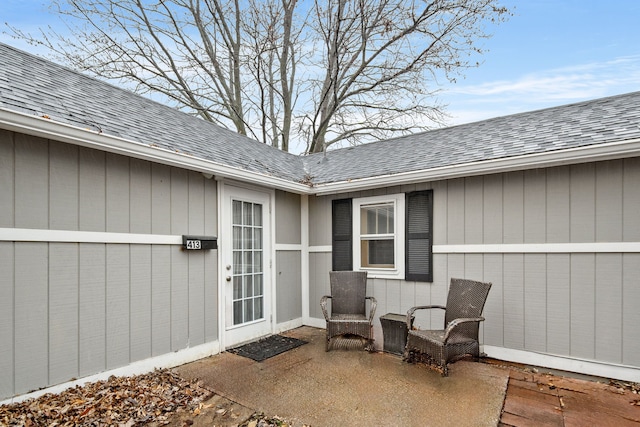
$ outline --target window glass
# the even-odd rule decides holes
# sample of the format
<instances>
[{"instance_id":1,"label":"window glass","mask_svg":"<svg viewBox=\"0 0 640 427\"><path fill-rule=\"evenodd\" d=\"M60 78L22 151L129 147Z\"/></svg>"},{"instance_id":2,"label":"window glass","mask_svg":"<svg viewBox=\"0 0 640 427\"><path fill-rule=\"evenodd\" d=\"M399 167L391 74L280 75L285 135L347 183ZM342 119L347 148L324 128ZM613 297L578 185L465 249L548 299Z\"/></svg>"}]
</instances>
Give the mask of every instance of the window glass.
<instances>
[{"instance_id":1,"label":"window glass","mask_svg":"<svg viewBox=\"0 0 640 427\"><path fill-rule=\"evenodd\" d=\"M242 203L243 202L234 200L233 202L232 209L233 224L242 224Z\"/></svg>"},{"instance_id":2,"label":"window glass","mask_svg":"<svg viewBox=\"0 0 640 427\"><path fill-rule=\"evenodd\" d=\"M258 204L254 204L253 207L253 225L256 226L262 226L262 205Z\"/></svg>"},{"instance_id":3,"label":"window glass","mask_svg":"<svg viewBox=\"0 0 640 427\"><path fill-rule=\"evenodd\" d=\"M361 242L361 267L393 268L395 264L394 240L369 240L363 239Z\"/></svg>"},{"instance_id":4,"label":"window glass","mask_svg":"<svg viewBox=\"0 0 640 427\"><path fill-rule=\"evenodd\" d=\"M371 205L362 205L360 217L361 217L361 234L385 234L394 232L394 205L391 201L390 203Z\"/></svg>"},{"instance_id":5,"label":"window glass","mask_svg":"<svg viewBox=\"0 0 640 427\"><path fill-rule=\"evenodd\" d=\"M360 207L360 262L361 267L376 268L395 268L395 243L396 237L394 233L394 212L395 206L393 201L373 204L362 204Z\"/></svg>"}]
</instances>

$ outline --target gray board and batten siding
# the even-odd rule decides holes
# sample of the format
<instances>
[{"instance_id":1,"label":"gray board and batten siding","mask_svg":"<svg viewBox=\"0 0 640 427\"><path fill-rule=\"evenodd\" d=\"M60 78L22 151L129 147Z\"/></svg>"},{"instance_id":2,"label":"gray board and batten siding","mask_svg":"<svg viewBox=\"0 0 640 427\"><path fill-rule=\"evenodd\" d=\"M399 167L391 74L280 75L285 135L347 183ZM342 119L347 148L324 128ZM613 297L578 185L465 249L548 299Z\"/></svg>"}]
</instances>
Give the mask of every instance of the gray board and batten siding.
<instances>
[{"instance_id":1,"label":"gray board and batten siding","mask_svg":"<svg viewBox=\"0 0 640 427\"><path fill-rule=\"evenodd\" d=\"M217 182L210 175L139 159L130 153L144 147L180 157L179 165L203 159L214 169L218 164L256 175L254 184L270 177L294 183L304 178L302 159L105 83L0 43L1 56L5 59L0 67L0 109L26 115L25 119L39 120L44 126L60 124L76 127L57 131L85 131L85 139L121 138L114 143L127 145L124 156L100 150L113 150L107 143L98 150L78 146L63 135L62 142L0 129L0 228L7 230L47 230L46 236L33 233L31 241L0 241L0 343L0 399L127 365L137 361L219 340L218 255L216 251L183 252L178 239L182 234L216 236L218 232ZM277 311L274 320L284 325L301 324L301 196L279 191L274 201L279 220L275 230ZM129 237L144 241L146 235L170 237L173 243L127 243ZM116 236L117 243L100 242L100 234Z\"/></svg>"},{"instance_id":2,"label":"gray board and batten siding","mask_svg":"<svg viewBox=\"0 0 640 427\"><path fill-rule=\"evenodd\" d=\"M301 266L302 259L301 196L276 189L275 195L276 251L276 323L281 324L302 318L302 273Z\"/></svg>"},{"instance_id":3,"label":"gray board and batten siding","mask_svg":"<svg viewBox=\"0 0 640 427\"><path fill-rule=\"evenodd\" d=\"M629 366L640 366L640 253L590 250L580 244L640 242L640 157L464 178L337 195L310 197L310 278L309 312L312 318L322 319L319 304L320 297L328 292L328 272L331 268L331 200L335 198L373 196L433 188L434 283L407 282L402 280L370 279L368 293L378 299L377 317L389 312L404 313L413 305L444 304L450 277L463 277L493 282L484 311L486 319L481 328L483 344L491 346ZM418 319L426 327L442 328L441 314ZM377 348L382 346L381 324L377 318L374 324ZM553 248L553 244L571 244L562 249ZM511 250L509 245L520 245L521 249Z\"/></svg>"},{"instance_id":4,"label":"gray board and batten siding","mask_svg":"<svg viewBox=\"0 0 640 427\"><path fill-rule=\"evenodd\" d=\"M218 340L217 251L183 251L179 244L30 241L1 241L0 249L0 397L8 397L130 364L137 361ZM0 131L0 228L67 231L70 236L75 232L119 233L138 235L217 235L217 183L199 173L17 133Z\"/></svg>"},{"instance_id":5,"label":"gray board and batten siding","mask_svg":"<svg viewBox=\"0 0 640 427\"><path fill-rule=\"evenodd\" d=\"M183 252L173 238L184 234L215 235L219 229L218 185L228 180L267 189L275 200L276 320L278 329L305 322L324 326L318 299L327 293L331 263L331 199L434 190L434 283L373 279L368 282L379 303L377 313L403 312L413 304L444 303L449 279L456 276L493 281L482 328L484 345L640 368L640 285L640 222L640 92L508 116L307 156L294 156L121 89L0 43L0 124L0 213L0 229L6 233L42 230L43 239L0 241L0 320L0 345L0 396L11 396L149 357L218 340L218 258L215 252ZM117 234L122 241L101 242L82 233L110 236ZM144 242L144 236L169 236L171 243ZM441 320L435 316L420 321L439 327ZM379 320L375 320L377 346L382 346ZM68 235L80 235L78 242L65 240ZM519 244L523 250L502 249Z\"/></svg>"}]
</instances>

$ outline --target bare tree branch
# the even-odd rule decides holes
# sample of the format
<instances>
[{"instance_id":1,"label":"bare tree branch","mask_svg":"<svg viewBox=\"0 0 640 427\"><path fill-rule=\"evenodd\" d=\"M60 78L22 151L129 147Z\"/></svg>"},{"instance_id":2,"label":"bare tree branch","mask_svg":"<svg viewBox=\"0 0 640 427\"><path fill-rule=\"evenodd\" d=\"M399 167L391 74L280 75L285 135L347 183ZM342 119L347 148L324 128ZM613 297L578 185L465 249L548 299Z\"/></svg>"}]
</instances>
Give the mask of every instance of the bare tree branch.
<instances>
[{"instance_id":1,"label":"bare tree branch","mask_svg":"<svg viewBox=\"0 0 640 427\"><path fill-rule=\"evenodd\" d=\"M53 58L104 79L117 80L138 92L149 95L201 118L228 127L288 152L294 141L306 145L306 152L319 152L334 145L353 144L405 134L440 124L445 114L444 106L437 102L438 83L441 79L453 81L468 68L477 65L476 56L482 53L481 41L490 35L485 30L486 24L498 24L509 16L509 11L493 0L315 0L311 3L294 0L52 0L51 7L67 28L62 29L44 28L36 36L11 28L15 36L50 49Z\"/></svg>"}]
</instances>

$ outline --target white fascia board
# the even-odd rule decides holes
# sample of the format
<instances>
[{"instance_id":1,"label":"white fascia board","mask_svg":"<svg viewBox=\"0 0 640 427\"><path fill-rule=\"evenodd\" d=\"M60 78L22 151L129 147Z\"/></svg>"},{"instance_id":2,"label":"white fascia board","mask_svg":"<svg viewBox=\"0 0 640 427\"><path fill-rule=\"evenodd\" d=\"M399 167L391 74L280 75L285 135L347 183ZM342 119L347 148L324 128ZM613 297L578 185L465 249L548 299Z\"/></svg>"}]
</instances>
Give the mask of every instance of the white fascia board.
<instances>
[{"instance_id":1,"label":"white fascia board","mask_svg":"<svg viewBox=\"0 0 640 427\"><path fill-rule=\"evenodd\" d=\"M195 171L224 178L230 178L301 194L311 194L311 188L307 185L280 178L249 171L198 158L185 154L117 137L35 116L0 108L0 128L12 131L31 135L136 158L153 162Z\"/></svg>"},{"instance_id":2,"label":"white fascia board","mask_svg":"<svg viewBox=\"0 0 640 427\"><path fill-rule=\"evenodd\" d=\"M640 156L640 139L628 140L533 154L454 165L416 171L337 182L314 185L314 194L323 195L365 190L369 189L415 183L515 171L608 160Z\"/></svg>"},{"instance_id":3,"label":"white fascia board","mask_svg":"<svg viewBox=\"0 0 640 427\"><path fill-rule=\"evenodd\" d=\"M636 139L519 156L454 165L409 172L314 185L313 187L285 179L261 174L229 166L129 140L112 136L35 116L0 108L0 128L123 155L214 175L220 178L234 179L300 194L326 195L413 183L506 172L640 156L640 139Z\"/></svg>"}]
</instances>

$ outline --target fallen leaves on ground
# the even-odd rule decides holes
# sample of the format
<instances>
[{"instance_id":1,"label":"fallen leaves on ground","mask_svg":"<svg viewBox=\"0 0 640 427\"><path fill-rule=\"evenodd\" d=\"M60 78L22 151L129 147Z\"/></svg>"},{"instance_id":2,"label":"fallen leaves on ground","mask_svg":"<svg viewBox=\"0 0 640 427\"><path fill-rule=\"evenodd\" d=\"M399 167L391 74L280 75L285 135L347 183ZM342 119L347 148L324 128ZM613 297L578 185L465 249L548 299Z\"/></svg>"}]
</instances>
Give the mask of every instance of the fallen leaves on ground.
<instances>
[{"instance_id":1,"label":"fallen leaves on ground","mask_svg":"<svg viewBox=\"0 0 640 427\"><path fill-rule=\"evenodd\" d=\"M610 385L618 388L623 389L629 390L633 393L635 394L639 394L640 392L640 383L621 381L622 380L617 380L611 379L610 381Z\"/></svg>"},{"instance_id":2,"label":"fallen leaves on ground","mask_svg":"<svg viewBox=\"0 0 640 427\"><path fill-rule=\"evenodd\" d=\"M278 416L268 417L261 413L254 413L253 416L240 425L240 427L292 427L295 425ZM302 427L311 427L303 424Z\"/></svg>"},{"instance_id":3,"label":"fallen leaves on ground","mask_svg":"<svg viewBox=\"0 0 640 427\"><path fill-rule=\"evenodd\" d=\"M58 394L49 393L35 399L30 399L19 403L0 405L0 425L15 426L62 426L89 425L98 427L113 425L127 427L144 423L168 424L170 413L188 411L195 414L202 409L202 403L213 394L201 386L198 382L185 380L169 370L157 370L151 373L128 377L118 377L112 376L107 380L74 387Z\"/></svg>"},{"instance_id":4,"label":"fallen leaves on ground","mask_svg":"<svg viewBox=\"0 0 640 427\"><path fill-rule=\"evenodd\" d=\"M620 394L624 394L625 390L629 390L636 395L640 394L640 383L630 382L626 382L618 380L610 380L610 385L616 388ZM632 399L629 403L633 406L640 406L640 399Z\"/></svg>"}]
</instances>

